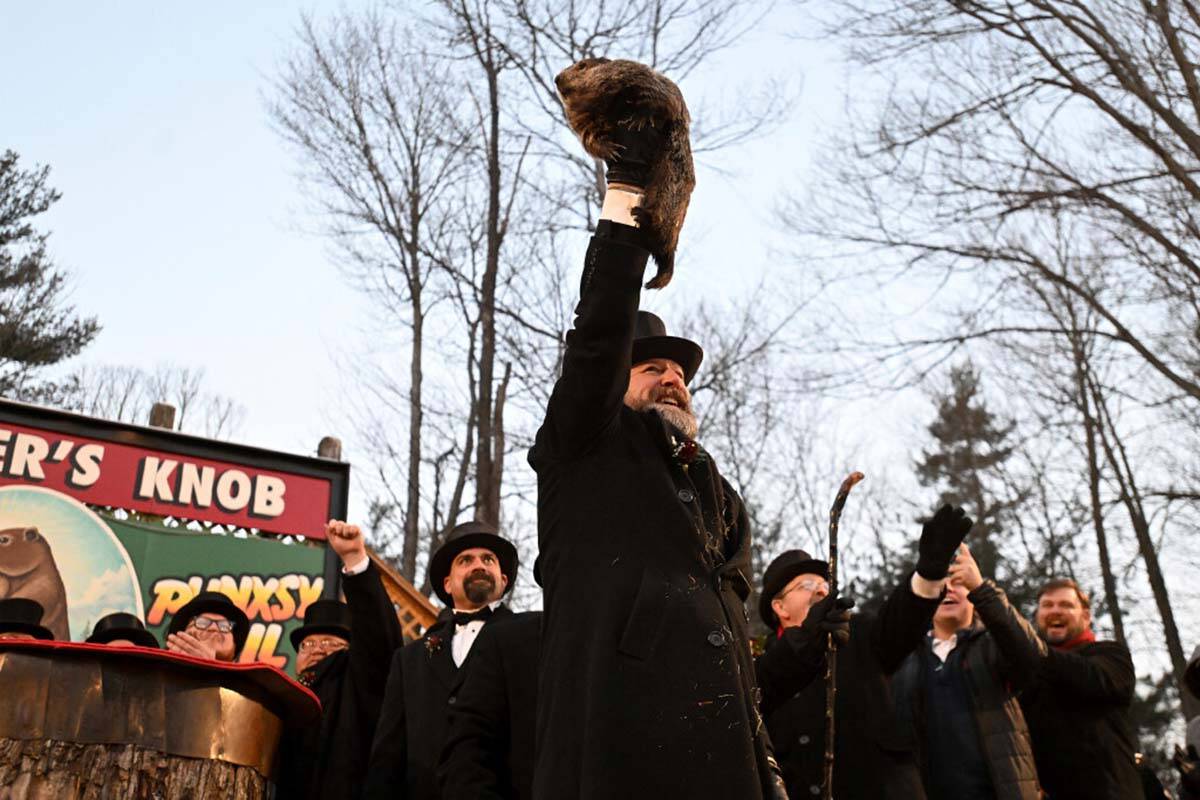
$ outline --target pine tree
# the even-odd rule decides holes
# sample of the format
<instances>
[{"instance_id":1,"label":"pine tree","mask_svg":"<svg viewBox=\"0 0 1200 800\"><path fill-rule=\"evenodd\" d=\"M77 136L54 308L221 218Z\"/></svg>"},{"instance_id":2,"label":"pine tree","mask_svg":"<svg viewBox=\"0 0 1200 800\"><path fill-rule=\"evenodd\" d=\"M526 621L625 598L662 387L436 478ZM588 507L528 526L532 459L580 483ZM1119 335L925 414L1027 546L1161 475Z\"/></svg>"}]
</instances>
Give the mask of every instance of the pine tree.
<instances>
[{"instance_id":1,"label":"pine tree","mask_svg":"<svg viewBox=\"0 0 1200 800\"><path fill-rule=\"evenodd\" d=\"M967 362L951 369L949 392L937 401L937 416L927 428L936 445L924 452L922 460L916 465L918 479L923 486L939 489L938 505L946 503L964 508L974 521L968 544L984 576L995 576L1003 560L999 545L1004 533L1004 518L1014 504L1004 499L991 487L1013 450L1009 441L1014 425L999 420L986 406L981 396L980 376L971 363Z\"/></svg>"},{"instance_id":2,"label":"pine tree","mask_svg":"<svg viewBox=\"0 0 1200 800\"><path fill-rule=\"evenodd\" d=\"M995 578L1020 608L1028 608L1043 576L1028 574L1027 566L1019 556L1008 526L1023 498L1023 492L1013 490L1003 476L1005 465L1013 453L1014 423L1004 421L988 409L983 398L979 373L969 361L951 369L949 390L937 400L937 414L927 429L934 442L916 465L918 481L924 486L939 489L937 505L947 504L963 507L975 523L966 541L985 578Z\"/></svg>"},{"instance_id":3,"label":"pine tree","mask_svg":"<svg viewBox=\"0 0 1200 800\"><path fill-rule=\"evenodd\" d=\"M38 371L78 354L95 336L99 329L95 318L81 318L66 301L68 287L65 274L55 267L47 252L48 234L37 231L30 220L49 209L61 196L46 184L50 168L42 166L26 171L19 167L17 154L10 150L0 154L0 395L27 400L51 400L62 389L54 383L38 379Z\"/></svg>"},{"instance_id":4,"label":"pine tree","mask_svg":"<svg viewBox=\"0 0 1200 800\"><path fill-rule=\"evenodd\" d=\"M1006 526L1023 495L1010 491L1003 479L1003 469L1013 450L1014 423L1001 421L983 402L979 373L969 361L951 369L948 391L936 399L936 418L926 427L934 443L915 465L920 484L938 490L937 502L929 505L930 511L943 504L962 506L975 523L966 541L984 576L997 579L1019 608L1029 608L1042 575L1023 575L1019 560L1005 555ZM897 585L908 578L916 561L918 541L915 536L898 545L889 544L883 532L876 532L876 554L871 560L869 576L848 588L866 610L876 608Z\"/></svg>"}]
</instances>

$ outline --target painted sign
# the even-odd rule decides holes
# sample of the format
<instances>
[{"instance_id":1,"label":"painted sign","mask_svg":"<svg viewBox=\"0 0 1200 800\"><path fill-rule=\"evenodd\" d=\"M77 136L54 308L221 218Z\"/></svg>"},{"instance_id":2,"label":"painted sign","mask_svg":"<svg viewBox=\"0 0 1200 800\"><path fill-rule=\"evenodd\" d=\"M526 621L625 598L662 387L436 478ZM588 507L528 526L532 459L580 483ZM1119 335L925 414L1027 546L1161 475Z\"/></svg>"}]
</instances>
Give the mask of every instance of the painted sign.
<instances>
[{"instance_id":1,"label":"painted sign","mask_svg":"<svg viewBox=\"0 0 1200 800\"><path fill-rule=\"evenodd\" d=\"M88 504L131 509L163 516L174 516L323 539L330 501L330 482L302 475L290 475L228 462L70 436L9 423L0 425L0 485L44 485L59 489Z\"/></svg>"},{"instance_id":2,"label":"painted sign","mask_svg":"<svg viewBox=\"0 0 1200 800\"><path fill-rule=\"evenodd\" d=\"M60 640L84 641L98 618L118 610L137 614L162 642L172 615L201 591L219 591L230 597L249 617L252 627L240 661L261 661L286 670L295 658L287 635L301 623L307 607L323 595L331 572L330 554L323 540L325 520L345 515L348 466L338 462L291 456L103 421L0 401L0 597L31 597L44 605L44 622ZM290 538L214 532L158 523L158 516L285 534Z\"/></svg>"}]
</instances>

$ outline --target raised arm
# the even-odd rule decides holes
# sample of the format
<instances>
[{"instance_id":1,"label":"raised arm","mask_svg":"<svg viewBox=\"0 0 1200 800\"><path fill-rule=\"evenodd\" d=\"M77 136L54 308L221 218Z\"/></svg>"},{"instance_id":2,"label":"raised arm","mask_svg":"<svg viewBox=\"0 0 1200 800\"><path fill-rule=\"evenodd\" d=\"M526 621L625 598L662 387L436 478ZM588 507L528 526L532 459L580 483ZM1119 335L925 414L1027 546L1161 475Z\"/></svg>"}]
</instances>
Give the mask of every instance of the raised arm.
<instances>
[{"instance_id":1,"label":"raised arm","mask_svg":"<svg viewBox=\"0 0 1200 800\"><path fill-rule=\"evenodd\" d=\"M565 460L585 452L616 422L628 383L633 335L640 295L641 281L648 257L636 228L601 219L587 250L574 328L567 335L562 372L552 392L544 422L538 434L530 459L536 468L540 461Z\"/></svg>"},{"instance_id":2,"label":"raised arm","mask_svg":"<svg viewBox=\"0 0 1200 800\"><path fill-rule=\"evenodd\" d=\"M1002 677L1018 688L1026 686L1035 676L1048 651L1048 647L1038 635L1034 627L1013 608L1003 590L991 580L984 580L968 547L963 544L950 570L951 580L960 582L968 591L968 599L973 605L976 613L987 629L995 648L990 657L994 662L993 667Z\"/></svg>"},{"instance_id":3,"label":"raised arm","mask_svg":"<svg viewBox=\"0 0 1200 800\"><path fill-rule=\"evenodd\" d=\"M914 574L899 584L885 601L873 632L876 655L886 674L893 673L922 640L940 601L942 586L950 567L952 557L973 524L961 508L944 505L923 525L919 545L919 555Z\"/></svg>"},{"instance_id":4,"label":"raised arm","mask_svg":"<svg viewBox=\"0 0 1200 800\"><path fill-rule=\"evenodd\" d=\"M353 640L350 650L350 663L357 693L370 695L376 707L386 687L392 655L403 644L403 636L394 607L382 583L378 569L370 561L361 573L343 576L343 590L351 612Z\"/></svg>"},{"instance_id":5,"label":"raised arm","mask_svg":"<svg viewBox=\"0 0 1200 800\"><path fill-rule=\"evenodd\" d=\"M342 586L351 615L352 639L349 657L357 698L376 712L386 684L392 653L404 642L394 607L384 588L377 568L372 564L366 551L365 540L359 526L332 519L326 526L327 541L342 561Z\"/></svg>"}]
</instances>

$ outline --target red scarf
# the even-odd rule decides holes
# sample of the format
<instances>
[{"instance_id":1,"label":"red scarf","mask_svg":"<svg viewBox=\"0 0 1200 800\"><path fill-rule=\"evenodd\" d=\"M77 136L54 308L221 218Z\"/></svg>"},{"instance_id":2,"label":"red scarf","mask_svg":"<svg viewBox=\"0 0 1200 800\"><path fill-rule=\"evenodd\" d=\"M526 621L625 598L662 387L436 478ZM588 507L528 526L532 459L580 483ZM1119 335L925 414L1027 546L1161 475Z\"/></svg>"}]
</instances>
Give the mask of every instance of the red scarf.
<instances>
[{"instance_id":1,"label":"red scarf","mask_svg":"<svg viewBox=\"0 0 1200 800\"><path fill-rule=\"evenodd\" d=\"M1070 651L1087 644L1093 644L1096 640L1095 633L1090 629L1086 629L1074 638L1054 646L1058 650Z\"/></svg>"}]
</instances>

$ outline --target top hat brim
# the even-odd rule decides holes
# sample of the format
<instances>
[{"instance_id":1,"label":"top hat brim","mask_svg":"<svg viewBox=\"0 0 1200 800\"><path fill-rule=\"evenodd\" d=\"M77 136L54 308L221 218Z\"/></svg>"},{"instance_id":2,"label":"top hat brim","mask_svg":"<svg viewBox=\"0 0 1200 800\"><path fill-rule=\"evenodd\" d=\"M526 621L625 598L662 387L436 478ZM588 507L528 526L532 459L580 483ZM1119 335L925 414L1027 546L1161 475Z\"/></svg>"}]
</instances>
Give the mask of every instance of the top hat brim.
<instances>
[{"instance_id":1,"label":"top hat brim","mask_svg":"<svg viewBox=\"0 0 1200 800\"><path fill-rule=\"evenodd\" d=\"M292 631L289 636L293 649L298 652L302 641L309 636L320 634L330 634L338 636L350 641L353 633L349 627L335 623L323 623L305 624Z\"/></svg>"},{"instance_id":2,"label":"top hat brim","mask_svg":"<svg viewBox=\"0 0 1200 800\"><path fill-rule=\"evenodd\" d=\"M775 628L778 624L778 620L771 606L773 600L796 576L804 574L815 574L823 576L828 581L829 567L826 561L818 559L807 559L790 564L771 576L770 584L765 583L759 598L759 607L760 617L768 627Z\"/></svg>"},{"instance_id":3,"label":"top hat brim","mask_svg":"<svg viewBox=\"0 0 1200 800\"><path fill-rule=\"evenodd\" d=\"M148 630L136 628L111 628L86 638L85 642L91 644L105 645L115 640L126 639L138 646L156 649L162 649L156 637Z\"/></svg>"},{"instance_id":4,"label":"top hat brim","mask_svg":"<svg viewBox=\"0 0 1200 800\"><path fill-rule=\"evenodd\" d=\"M55 637L53 633L47 628L39 624L14 621L4 621L0 623L0 633L23 633L31 635L36 639L47 641L53 641Z\"/></svg>"},{"instance_id":5,"label":"top hat brim","mask_svg":"<svg viewBox=\"0 0 1200 800\"><path fill-rule=\"evenodd\" d=\"M220 598L199 597L192 600L173 616L167 631L168 635L183 631L192 619L206 613L214 613L223 616L234 624L233 636L235 641L235 655L240 653L249 634L249 618L227 597L222 594Z\"/></svg>"},{"instance_id":6,"label":"top hat brim","mask_svg":"<svg viewBox=\"0 0 1200 800\"><path fill-rule=\"evenodd\" d=\"M432 556L429 570L432 585L437 596L448 607L452 606L454 600L444 587L444 581L450 570L451 563L457 555L467 549L482 548L492 551L499 561L502 574L506 576L508 581L503 594L507 594L516 582L518 563L517 551L513 544L499 535L480 531L463 535L443 544Z\"/></svg>"},{"instance_id":7,"label":"top hat brim","mask_svg":"<svg viewBox=\"0 0 1200 800\"><path fill-rule=\"evenodd\" d=\"M633 365L656 358L665 358L679 364L683 371L685 384L690 383L700 366L704 355L701 346L685 338L665 335L638 338L633 340L631 363Z\"/></svg>"}]
</instances>

